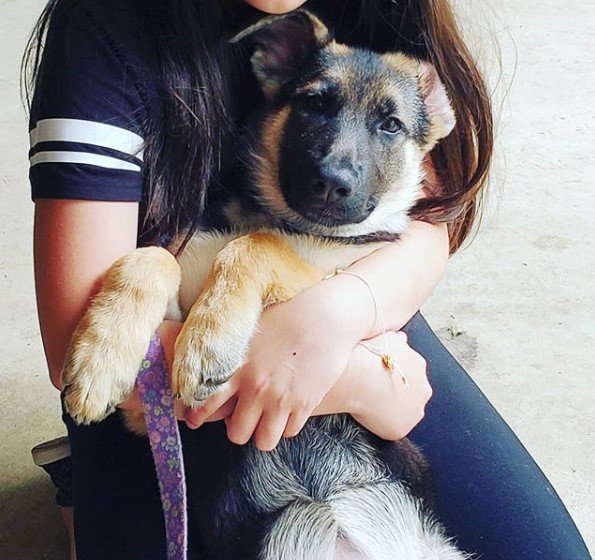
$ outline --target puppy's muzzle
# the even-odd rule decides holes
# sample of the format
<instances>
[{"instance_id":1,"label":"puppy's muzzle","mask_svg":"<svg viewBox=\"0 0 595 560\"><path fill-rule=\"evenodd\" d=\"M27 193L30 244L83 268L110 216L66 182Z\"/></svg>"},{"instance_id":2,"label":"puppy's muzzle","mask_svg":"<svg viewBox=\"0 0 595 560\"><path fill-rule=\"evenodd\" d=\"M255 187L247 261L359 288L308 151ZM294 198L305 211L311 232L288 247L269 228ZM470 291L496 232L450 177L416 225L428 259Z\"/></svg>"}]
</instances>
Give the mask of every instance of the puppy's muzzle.
<instances>
[{"instance_id":1,"label":"puppy's muzzle","mask_svg":"<svg viewBox=\"0 0 595 560\"><path fill-rule=\"evenodd\" d=\"M311 221L331 226L342 224L358 223L366 219L374 209L374 205L370 201L362 180L363 171L352 166L337 166L333 161L316 166L304 190L304 196L296 209Z\"/></svg>"}]
</instances>

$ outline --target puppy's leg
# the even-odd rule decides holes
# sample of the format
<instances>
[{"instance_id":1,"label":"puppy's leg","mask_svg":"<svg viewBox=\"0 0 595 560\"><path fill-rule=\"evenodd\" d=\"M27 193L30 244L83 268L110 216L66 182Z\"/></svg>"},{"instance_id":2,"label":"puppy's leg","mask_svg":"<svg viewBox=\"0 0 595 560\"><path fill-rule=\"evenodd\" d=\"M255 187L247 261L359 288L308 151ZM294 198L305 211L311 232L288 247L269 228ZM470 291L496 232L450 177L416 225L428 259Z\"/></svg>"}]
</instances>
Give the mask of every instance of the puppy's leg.
<instances>
[{"instance_id":1,"label":"puppy's leg","mask_svg":"<svg viewBox=\"0 0 595 560\"><path fill-rule=\"evenodd\" d=\"M215 393L218 389L242 364L262 310L269 305L287 300L321 279L322 273L302 260L280 235L265 233L255 233L240 237L230 242L219 252L203 291L190 311L176 344L172 381L173 390L180 395L186 404L191 406Z\"/></svg>"},{"instance_id":2,"label":"puppy's leg","mask_svg":"<svg viewBox=\"0 0 595 560\"><path fill-rule=\"evenodd\" d=\"M132 392L138 371L152 335L164 318L169 302L177 296L180 280L180 269L174 257L167 250L156 247L138 249L115 262L105 275L100 289L74 332L67 354L62 374L66 410L79 423L87 423L100 420L113 411L115 406L125 400Z\"/></svg>"}]
</instances>

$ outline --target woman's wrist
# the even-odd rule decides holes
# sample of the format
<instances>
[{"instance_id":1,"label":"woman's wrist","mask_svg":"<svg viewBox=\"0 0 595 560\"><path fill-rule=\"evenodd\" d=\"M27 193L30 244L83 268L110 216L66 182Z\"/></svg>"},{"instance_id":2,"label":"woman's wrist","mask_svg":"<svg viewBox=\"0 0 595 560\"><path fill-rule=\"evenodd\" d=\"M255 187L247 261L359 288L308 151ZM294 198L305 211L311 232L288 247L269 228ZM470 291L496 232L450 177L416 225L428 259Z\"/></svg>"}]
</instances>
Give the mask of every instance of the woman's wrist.
<instances>
[{"instance_id":1,"label":"woman's wrist","mask_svg":"<svg viewBox=\"0 0 595 560\"><path fill-rule=\"evenodd\" d=\"M370 291L360 279L349 275L337 274L311 287L288 302L293 307L296 319L302 318L312 336L317 337L322 333L335 339L342 344L352 348L361 340L367 337L369 332L373 331L376 320L374 301Z\"/></svg>"},{"instance_id":2,"label":"woman's wrist","mask_svg":"<svg viewBox=\"0 0 595 560\"><path fill-rule=\"evenodd\" d=\"M378 401L388 398L391 387L390 374L383 364L381 358L373 354L362 345L356 345L352 351L348 365L341 377L329 392L321 405L315 410L316 415L343 413L347 413L356 418L366 416Z\"/></svg>"},{"instance_id":3,"label":"woman's wrist","mask_svg":"<svg viewBox=\"0 0 595 560\"><path fill-rule=\"evenodd\" d=\"M370 384L376 386L376 383L370 383L369 376L375 365L371 363L371 358L362 346L356 345L352 351L348 365L341 377L329 392L320 407L315 410L316 415L324 414L347 413L355 417L366 412L366 407L370 405L368 396L370 392Z\"/></svg>"},{"instance_id":4,"label":"woman's wrist","mask_svg":"<svg viewBox=\"0 0 595 560\"><path fill-rule=\"evenodd\" d=\"M160 339L167 368L167 371L171 373L173 367L175 342L179 334L183 324L181 322L166 320L157 328L157 334Z\"/></svg>"},{"instance_id":5,"label":"woman's wrist","mask_svg":"<svg viewBox=\"0 0 595 560\"><path fill-rule=\"evenodd\" d=\"M426 365L424 359L407 344L406 334L389 331L385 337L381 335L371 340L371 346L380 348L386 343L395 362L403 374L389 370L381 356L362 345L357 345L352 352L347 368L316 409L313 415L322 415L340 413L348 413L363 426L381 438L389 440L398 440L407 435L423 417L426 404L431 395L431 390L426 373Z\"/></svg>"}]
</instances>

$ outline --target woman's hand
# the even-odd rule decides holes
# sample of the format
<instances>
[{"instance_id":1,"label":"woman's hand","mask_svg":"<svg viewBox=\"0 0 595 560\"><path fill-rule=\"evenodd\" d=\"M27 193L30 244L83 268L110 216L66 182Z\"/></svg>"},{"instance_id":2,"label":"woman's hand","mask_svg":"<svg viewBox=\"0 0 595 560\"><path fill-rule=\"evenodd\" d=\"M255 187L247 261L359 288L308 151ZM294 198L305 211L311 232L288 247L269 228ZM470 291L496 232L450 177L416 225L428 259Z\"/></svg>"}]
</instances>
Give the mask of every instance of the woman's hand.
<instances>
[{"instance_id":1,"label":"woman's hand","mask_svg":"<svg viewBox=\"0 0 595 560\"><path fill-rule=\"evenodd\" d=\"M200 425L216 410L231 399L235 398L235 406L229 402L224 412L230 414L226 419L229 440L244 445L253 435L256 446L262 450L269 450L275 447L282 436L292 436L297 434L345 370L357 339L350 337L349 325L340 323L334 311L336 304L327 305L317 297L310 298L307 290L288 302L270 307L263 314L259 323L259 331L251 342L247 360L226 385L222 392L208 400L203 406L189 413L187 420L189 424ZM221 410L215 418L222 418Z\"/></svg>"},{"instance_id":2,"label":"woman's hand","mask_svg":"<svg viewBox=\"0 0 595 560\"><path fill-rule=\"evenodd\" d=\"M386 339L389 350L398 368L391 373L386 367L380 357L361 344L353 350L349 366L338 385L346 385L343 389L336 387L340 391L345 391L350 397L349 411L355 420L381 438L395 441L404 438L423 419L426 405L433 393L427 377L425 359L408 345L406 333L400 332L387 332ZM383 351L385 347L385 338L381 334L366 343ZM331 392L328 396L329 401L335 396ZM336 397L346 399L340 395Z\"/></svg>"},{"instance_id":3,"label":"woman's hand","mask_svg":"<svg viewBox=\"0 0 595 560\"><path fill-rule=\"evenodd\" d=\"M345 370L356 340L350 338L328 308L317 298L312 299L306 296L270 308L264 313L259 324L260 332L251 343L248 359L234 377L237 384L235 395L237 401L233 414L226 419L228 436L235 443L244 444L253 436L256 447L264 451L274 449L282 436L292 436L297 434Z\"/></svg>"},{"instance_id":4,"label":"woman's hand","mask_svg":"<svg viewBox=\"0 0 595 560\"><path fill-rule=\"evenodd\" d=\"M342 413L349 413L362 425L380 437L389 440L397 440L406 436L423 418L425 407L432 393L426 374L426 361L407 344L407 338L404 333L387 332L386 339L390 352L399 368L406 376L406 385L399 373L390 373L380 357L361 344L350 351L347 367L343 373L326 393L321 403L306 416ZM229 382L222 392L208 400L203 406L188 413L187 420L190 427L197 427L206 421L217 421L225 418L228 426L228 433L236 415L236 406L240 399L249 396L252 382L250 369L242 368ZM269 450L276 446L281 436L280 428L272 431L267 427L270 419L263 415L256 429L252 426L256 446L262 450ZM292 425L288 422L283 434L286 438L297 434L305 422L300 421ZM365 342L374 347L384 349L385 340L382 334ZM248 428L242 435L241 441L231 440L237 443L246 443L252 434ZM287 416L283 411L279 416L280 425ZM322 375L327 383L332 376ZM299 395L305 389L298 387Z\"/></svg>"}]
</instances>

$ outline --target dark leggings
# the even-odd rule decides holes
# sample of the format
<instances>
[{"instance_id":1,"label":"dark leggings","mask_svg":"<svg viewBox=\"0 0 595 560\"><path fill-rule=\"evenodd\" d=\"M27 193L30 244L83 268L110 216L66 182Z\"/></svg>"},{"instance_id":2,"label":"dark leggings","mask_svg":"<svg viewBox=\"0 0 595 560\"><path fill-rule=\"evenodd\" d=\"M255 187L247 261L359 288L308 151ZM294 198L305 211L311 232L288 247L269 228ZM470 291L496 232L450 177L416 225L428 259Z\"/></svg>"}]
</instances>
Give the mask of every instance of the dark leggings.
<instances>
[{"instance_id":1,"label":"dark leggings","mask_svg":"<svg viewBox=\"0 0 595 560\"><path fill-rule=\"evenodd\" d=\"M434 393L423 423L410 435L427 456L434 471L438 515L462 549L477 553L485 560L584 560L590 557L585 545L566 509L541 471L509 428L467 374L442 345L421 316L417 315L406 327L411 345L427 359ZM76 427L66 418L72 449L76 541L79 560L162 560L166 559L162 512L148 442L124 432L118 417L114 415L100 424L87 427ZM213 426L205 430L200 438L205 460L209 460L208 435ZM196 439L195 435L183 428L183 437Z\"/></svg>"}]
</instances>

